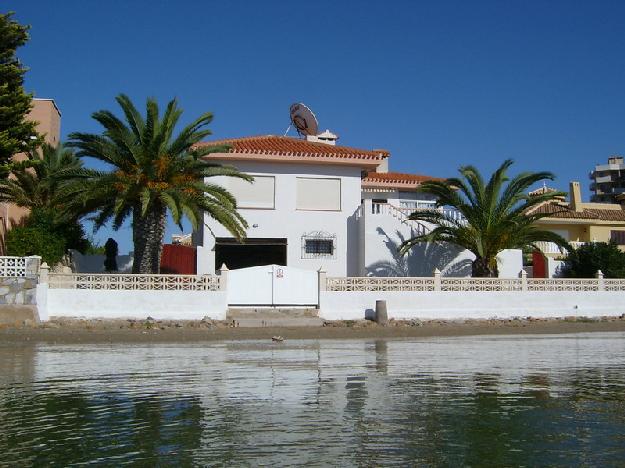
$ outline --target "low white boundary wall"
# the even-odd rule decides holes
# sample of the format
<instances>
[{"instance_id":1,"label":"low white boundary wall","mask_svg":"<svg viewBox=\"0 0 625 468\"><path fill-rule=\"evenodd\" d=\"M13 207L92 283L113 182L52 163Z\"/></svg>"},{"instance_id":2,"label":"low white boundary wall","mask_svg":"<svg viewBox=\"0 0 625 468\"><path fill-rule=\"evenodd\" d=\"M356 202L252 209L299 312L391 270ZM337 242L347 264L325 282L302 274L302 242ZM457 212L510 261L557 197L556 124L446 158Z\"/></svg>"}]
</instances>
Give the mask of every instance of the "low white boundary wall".
<instances>
[{"instance_id":1,"label":"low white boundary wall","mask_svg":"<svg viewBox=\"0 0 625 468\"><path fill-rule=\"evenodd\" d=\"M224 281L221 277L202 275L142 275L120 274L50 274L45 263L40 270L40 283L37 288L37 303L40 320L47 320L54 317L108 318L122 318L145 319L149 316L156 319L198 320L207 317L217 320L226 320L227 298Z\"/></svg>"},{"instance_id":2,"label":"low white boundary wall","mask_svg":"<svg viewBox=\"0 0 625 468\"><path fill-rule=\"evenodd\" d=\"M373 317L376 300L387 300L388 318L401 319L478 319L522 317L617 316L625 313L625 296L624 292L598 291L551 291L547 292L539 291L442 291L413 292L407 291L321 291L320 300L320 317L329 320L356 320Z\"/></svg>"},{"instance_id":3,"label":"low white boundary wall","mask_svg":"<svg viewBox=\"0 0 625 468\"><path fill-rule=\"evenodd\" d=\"M46 320L51 317L117 318L125 318L144 319L149 316L158 319L199 320L206 316L216 320L225 320L227 308L226 291L128 290L57 289L48 289L46 285L39 285L47 290L45 302L38 305L41 320Z\"/></svg>"}]
</instances>

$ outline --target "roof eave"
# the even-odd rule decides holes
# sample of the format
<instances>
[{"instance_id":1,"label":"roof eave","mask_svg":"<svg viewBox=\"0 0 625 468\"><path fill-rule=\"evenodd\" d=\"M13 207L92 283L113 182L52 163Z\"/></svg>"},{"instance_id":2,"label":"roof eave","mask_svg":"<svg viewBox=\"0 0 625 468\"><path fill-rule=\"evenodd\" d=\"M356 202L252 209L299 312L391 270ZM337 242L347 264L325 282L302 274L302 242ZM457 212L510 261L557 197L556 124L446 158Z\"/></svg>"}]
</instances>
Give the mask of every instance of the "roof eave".
<instances>
[{"instance_id":1,"label":"roof eave","mask_svg":"<svg viewBox=\"0 0 625 468\"><path fill-rule=\"evenodd\" d=\"M209 160L230 161L240 161L267 162L286 164L290 164L294 163L311 165L320 164L326 164L348 166L354 166L365 169L377 168L383 160L374 158L368 159L357 157L339 157L320 154L318 155L291 155L271 154L243 153L233 152L231 153L213 153L203 156L203 159Z\"/></svg>"}]
</instances>

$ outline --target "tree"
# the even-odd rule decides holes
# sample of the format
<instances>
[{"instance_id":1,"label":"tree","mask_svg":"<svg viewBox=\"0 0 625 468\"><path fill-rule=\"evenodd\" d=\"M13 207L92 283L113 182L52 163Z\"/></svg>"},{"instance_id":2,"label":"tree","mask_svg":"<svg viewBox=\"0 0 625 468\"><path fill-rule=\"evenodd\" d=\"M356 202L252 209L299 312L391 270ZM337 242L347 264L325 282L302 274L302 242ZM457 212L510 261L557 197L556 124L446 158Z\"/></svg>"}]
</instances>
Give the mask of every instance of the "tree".
<instances>
[{"instance_id":1,"label":"tree","mask_svg":"<svg viewBox=\"0 0 625 468\"><path fill-rule=\"evenodd\" d=\"M462 178L451 178L444 181L427 181L420 185L419 191L433 195L437 198L437 207L449 206L456 209L465 219L458 219L446 211L434 210L415 211L408 217L412 220L431 223L435 226L427 233L405 241L399 249L404 254L415 245L424 242L447 242L464 248L472 252L476 257L472 264L472 277L498 277L497 254L505 249L521 249L527 246L536 247L536 242L542 241L553 242L567 250L571 249L568 242L555 233L539 229L534 223L539 219L549 215L532 212L532 208L556 198L565 195L561 192L550 192L538 195L530 196L525 193L533 184L545 179L553 180L554 176L551 172L522 173L511 179L507 175L507 170L512 164L513 160L506 160L492 175L487 184L474 166L464 166L459 169Z\"/></svg>"},{"instance_id":2,"label":"tree","mask_svg":"<svg viewBox=\"0 0 625 468\"><path fill-rule=\"evenodd\" d=\"M79 217L79 213L71 211L68 197L65 190L67 185L71 183L69 179L71 175L82 168L82 161L76 157L73 151L60 145L56 147L43 143L40 153L32 149L25 161L15 164L12 171L12 176L7 179L0 179L0 202L12 203L18 206L33 209L45 210L53 214L57 222L76 221Z\"/></svg>"},{"instance_id":3,"label":"tree","mask_svg":"<svg viewBox=\"0 0 625 468\"><path fill-rule=\"evenodd\" d=\"M112 171L79 170L73 192L74 199L82 204L81 210L96 212L96 228L111 220L117 230L128 217L132 218L134 253L133 273L158 273L167 211L180 226L183 217L188 218L195 230L200 224L204 212L220 223L238 239L244 238L247 224L237 211L236 200L226 189L204 179L219 176L236 177L251 181L250 177L232 167L209 163L202 157L213 152L225 151L225 147L199 147L193 146L212 133L206 127L212 120L212 113L205 113L174 135L174 131L182 112L175 99L169 102L162 117L155 99L147 99L145 118L141 115L128 97L122 94L115 99L124 113L125 122L109 111L103 110L96 112L91 116L105 128L103 134L71 133L70 145L78 149L78 156L95 158L113 167Z\"/></svg>"},{"instance_id":4,"label":"tree","mask_svg":"<svg viewBox=\"0 0 625 468\"><path fill-rule=\"evenodd\" d=\"M0 177L6 177L11 169L11 159L15 154L30 150L41 143L41 139L36 130L36 122L27 121L26 117L32 106L32 95L25 92L23 88L24 75L27 70L20 62L15 55L16 49L26 43L29 37L28 32L29 27L21 25L11 18L13 13L0 14L0 170Z\"/></svg>"},{"instance_id":5,"label":"tree","mask_svg":"<svg viewBox=\"0 0 625 468\"><path fill-rule=\"evenodd\" d=\"M566 259L566 265L563 270L563 276L573 278L593 278L600 269L606 278L625 278L625 253L620 250L615 243L593 243L581 245L578 249L571 250Z\"/></svg>"}]
</instances>

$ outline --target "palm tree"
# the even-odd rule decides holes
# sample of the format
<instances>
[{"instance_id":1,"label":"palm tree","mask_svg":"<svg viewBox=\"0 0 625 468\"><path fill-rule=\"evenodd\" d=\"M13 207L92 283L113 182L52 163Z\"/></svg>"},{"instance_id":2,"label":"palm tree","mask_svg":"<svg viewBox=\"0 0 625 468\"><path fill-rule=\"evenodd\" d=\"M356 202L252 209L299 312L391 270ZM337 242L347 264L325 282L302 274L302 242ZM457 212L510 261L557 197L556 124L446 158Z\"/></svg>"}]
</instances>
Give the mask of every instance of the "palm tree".
<instances>
[{"instance_id":1,"label":"palm tree","mask_svg":"<svg viewBox=\"0 0 625 468\"><path fill-rule=\"evenodd\" d=\"M112 219L113 229L118 229L128 217L132 217L134 252L133 273L158 273L167 212L179 226L183 217L188 218L195 230L201 224L203 212L215 219L238 239L244 238L247 224L237 210L235 199L226 189L214 183L205 182L206 178L217 176L230 176L252 181L250 177L232 167L212 164L201 158L209 153L224 151L224 147L201 147L193 146L212 133L206 127L212 120L212 113L204 113L174 136L175 128L182 113L175 99L169 102L162 117L155 99L147 99L145 118L141 115L128 97L122 94L115 99L125 115L125 122L109 111L103 110L96 112L91 116L105 128L103 134L71 133L69 145L78 149L77 156L95 158L113 167L110 171L83 170L78 173L71 192L81 210L95 212L96 229Z\"/></svg>"},{"instance_id":2,"label":"palm tree","mask_svg":"<svg viewBox=\"0 0 625 468\"><path fill-rule=\"evenodd\" d=\"M59 222L63 222L78 218L67 210L67 200L64 195L64 186L69 182L65 179L70 174L82 168L82 161L69 149L59 144L56 148L44 142L39 153L35 149L29 153L26 160L14 163L12 167L12 172L9 178L0 180L0 202L10 203L32 210L43 210L54 216Z\"/></svg>"},{"instance_id":3,"label":"palm tree","mask_svg":"<svg viewBox=\"0 0 625 468\"><path fill-rule=\"evenodd\" d=\"M405 254L416 244L424 242L444 242L451 243L471 251L476 257L472 264L472 277L498 277L497 254L504 249L521 249L525 247L537 248L536 243L542 241L553 242L563 249L570 250L568 242L560 236L552 232L539 229L534 223L539 219L549 215L537 213L531 209L565 194L561 192L551 192L530 196L524 192L540 180L553 180L555 176L551 172L522 173L511 179L506 174L513 161L507 159L492 175L487 184L474 166L464 166L459 169L462 178L451 178L444 181L426 181L420 186L419 191L437 196L437 207L448 206L454 208L462 214L465 219L459 219L444 211L416 211L408 217L413 220L427 222L435 225L430 232L407 240L400 246L400 253Z\"/></svg>"}]
</instances>

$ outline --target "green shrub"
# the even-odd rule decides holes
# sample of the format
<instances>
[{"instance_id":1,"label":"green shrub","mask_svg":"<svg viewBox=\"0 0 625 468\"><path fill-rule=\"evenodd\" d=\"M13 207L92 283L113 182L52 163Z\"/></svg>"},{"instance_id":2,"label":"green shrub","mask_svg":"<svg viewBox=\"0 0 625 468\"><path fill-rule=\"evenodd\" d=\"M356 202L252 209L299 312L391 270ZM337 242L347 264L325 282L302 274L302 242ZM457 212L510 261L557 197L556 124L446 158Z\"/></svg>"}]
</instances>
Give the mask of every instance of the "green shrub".
<instances>
[{"instance_id":1,"label":"green shrub","mask_svg":"<svg viewBox=\"0 0 625 468\"><path fill-rule=\"evenodd\" d=\"M590 243L580 247L569 254L566 259L567 265L563 271L564 276L572 278L593 278L600 269L606 278L625 278L625 255L614 243Z\"/></svg>"},{"instance_id":2,"label":"green shrub","mask_svg":"<svg viewBox=\"0 0 625 468\"><path fill-rule=\"evenodd\" d=\"M8 255L23 256L38 255L42 257L42 260L52 266L58 263L65 253L65 240L56 233L48 231L39 227L32 227L20 226L8 231L6 238L6 247Z\"/></svg>"},{"instance_id":3,"label":"green shrub","mask_svg":"<svg viewBox=\"0 0 625 468\"><path fill-rule=\"evenodd\" d=\"M6 248L9 255L23 256L38 255L47 263L52 266L59 262L68 249L75 249L84 253L89 246L89 241L85 239L83 227L78 221L58 222L54 214L49 211L38 209L32 211L22 226L15 227L6 234Z\"/></svg>"}]
</instances>

